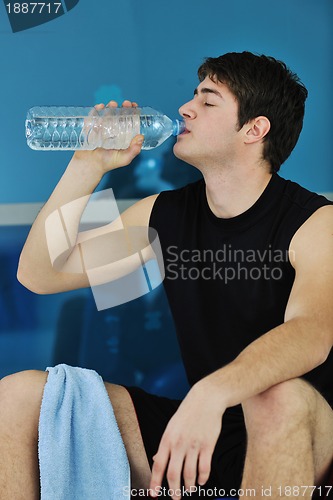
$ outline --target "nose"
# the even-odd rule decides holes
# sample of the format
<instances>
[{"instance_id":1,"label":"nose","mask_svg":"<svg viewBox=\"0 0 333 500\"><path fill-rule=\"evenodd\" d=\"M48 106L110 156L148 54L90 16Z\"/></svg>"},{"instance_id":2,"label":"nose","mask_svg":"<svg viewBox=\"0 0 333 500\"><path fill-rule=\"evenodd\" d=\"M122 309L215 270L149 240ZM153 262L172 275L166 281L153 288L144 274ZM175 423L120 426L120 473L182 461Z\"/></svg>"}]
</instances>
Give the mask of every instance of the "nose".
<instances>
[{"instance_id":1,"label":"nose","mask_svg":"<svg viewBox=\"0 0 333 500\"><path fill-rule=\"evenodd\" d=\"M190 101L189 101L181 106L179 109L179 114L185 119L193 119L196 117L196 113L195 109L193 105L193 99Z\"/></svg>"}]
</instances>

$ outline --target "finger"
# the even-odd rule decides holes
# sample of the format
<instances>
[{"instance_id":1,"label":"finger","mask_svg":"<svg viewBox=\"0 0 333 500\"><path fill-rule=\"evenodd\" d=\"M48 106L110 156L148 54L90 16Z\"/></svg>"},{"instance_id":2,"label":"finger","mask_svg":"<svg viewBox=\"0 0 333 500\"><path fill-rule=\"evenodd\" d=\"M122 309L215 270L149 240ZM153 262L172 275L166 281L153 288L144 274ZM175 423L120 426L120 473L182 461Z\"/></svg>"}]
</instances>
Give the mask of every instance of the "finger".
<instances>
[{"instance_id":1,"label":"finger","mask_svg":"<svg viewBox=\"0 0 333 500\"><path fill-rule=\"evenodd\" d=\"M132 102L132 107L138 107L138 104L136 102Z\"/></svg>"},{"instance_id":2,"label":"finger","mask_svg":"<svg viewBox=\"0 0 333 500\"><path fill-rule=\"evenodd\" d=\"M196 482L197 475L198 459L198 452L194 450L193 451L193 452L188 453L185 460L183 472L184 484L186 489L190 489L191 487L195 486Z\"/></svg>"},{"instance_id":3,"label":"finger","mask_svg":"<svg viewBox=\"0 0 333 500\"><path fill-rule=\"evenodd\" d=\"M103 109L104 108L104 104L102 103L98 104L97 103L94 107L96 108L94 109L100 110L98 109Z\"/></svg>"},{"instance_id":4,"label":"finger","mask_svg":"<svg viewBox=\"0 0 333 500\"><path fill-rule=\"evenodd\" d=\"M151 479L149 488L150 488L152 497L157 497L160 486L161 487L164 475L169 459L169 448L163 448L159 449L158 453L153 457L154 463L153 463Z\"/></svg>"},{"instance_id":5,"label":"finger","mask_svg":"<svg viewBox=\"0 0 333 500\"><path fill-rule=\"evenodd\" d=\"M108 108L117 108L118 106L118 105L117 101L109 101L106 106Z\"/></svg>"},{"instance_id":6,"label":"finger","mask_svg":"<svg viewBox=\"0 0 333 500\"><path fill-rule=\"evenodd\" d=\"M138 134L132 139L130 145L128 149L133 150L131 151L135 152L135 156L140 153L144 140L144 135L140 134Z\"/></svg>"},{"instance_id":7,"label":"finger","mask_svg":"<svg viewBox=\"0 0 333 500\"><path fill-rule=\"evenodd\" d=\"M166 475L170 491L174 493L170 496L174 500L178 500L182 496L179 494L181 486L181 477L183 468L184 460L184 452L178 451L173 451L173 452L170 458L167 473Z\"/></svg>"},{"instance_id":8,"label":"finger","mask_svg":"<svg viewBox=\"0 0 333 500\"><path fill-rule=\"evenodd\" d=\"M125 166L131 163L134 158L140 153L142 146L144 138L144 136L140 134L137 134L132 140L129 147L127 149L123 150L119 150L117 151L118 159L116 163L118 162L122 164L122 166Z\"/></svg>"},{"instance_id":9,"label":"finger","mask_svg":"<svg viewBox=\"0 0 333 500\"><path fill-rule=\"evenodd\" d=\"M131 101L127 100L124 100L122 104L122 107L132 107L132 105Z\"/></svg>"},{"instance_id":10,"label":"finger","mask_svg":"<svg viewBox=\"0 0 333 500\"><path fill-rule=\"evenodd\" d=\"M207 482L210 475L211 467L211 462L213 450L207 448L202 450L199 456L198 469L198 483L201 487L202 486Z\"/></svg>"}]
</instances>

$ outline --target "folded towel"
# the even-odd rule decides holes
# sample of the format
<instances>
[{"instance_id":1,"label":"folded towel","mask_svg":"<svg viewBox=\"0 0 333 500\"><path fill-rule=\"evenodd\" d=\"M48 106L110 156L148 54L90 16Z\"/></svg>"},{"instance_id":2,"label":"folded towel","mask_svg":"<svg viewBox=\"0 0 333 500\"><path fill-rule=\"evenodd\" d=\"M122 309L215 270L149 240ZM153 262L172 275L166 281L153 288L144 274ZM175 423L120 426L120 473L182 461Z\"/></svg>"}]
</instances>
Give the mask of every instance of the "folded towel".
<instances>
[{"instance_id":1,"label":"folded towel","mask_svg":"<svg viewBox=\"0 0 333 500\"><path fill-rule=\"evenodd\" d=\"M39 442L38 446L41 486L41 500L128 500L130 496L130 469L125 449L109 398L102 379L95 371L61 364L47 369L49 373L43 396L39 425Z\"/></svg>"}]
</instances>

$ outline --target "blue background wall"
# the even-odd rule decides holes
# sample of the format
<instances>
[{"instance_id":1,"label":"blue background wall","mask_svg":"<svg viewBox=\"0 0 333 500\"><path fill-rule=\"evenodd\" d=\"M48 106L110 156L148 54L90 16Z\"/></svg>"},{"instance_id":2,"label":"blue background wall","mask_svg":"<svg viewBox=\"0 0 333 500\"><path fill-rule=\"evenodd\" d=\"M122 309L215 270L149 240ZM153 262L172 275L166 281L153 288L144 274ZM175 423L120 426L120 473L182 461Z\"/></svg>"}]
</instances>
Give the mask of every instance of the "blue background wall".
<instances>
[{"instance_id":1,"label":"blue background wall","mask_svg":"<svg viewBox=\"0 0 333 500\"><path fill-rule=\"evenodd\" d=\"M270 55L283 60L298 74L309 90L304 128L297 148L281 171L283 176L294 180L315 191L333 192L332 148L331 128L333 69L333 2L329 0L258 0L252 4L245 0L171 0L167 1L145 0L80 0L77 6L58 19L25 31L12 33L4 4L0 4L1 124L0 145L0 204L46 201L72 154L36 152L25 146L24 121L28 107L41 104L88 105L112 99L128 98L162 110L170 116L176 116L180 105L191 97L197 84L196 69L205 56L217 56L224 52L247 50ZM83 320L83 314L93 306L90 290L48 297L37 297L16 283L15 274L18 254L28 228L6 228L0 229L2 265L1 269L0 376L15 370L31 367L42 368L54 359L54 352L62 348L58 333L68 340L76 332L82 332L82 323L92 325L101 320L101 316ZM115 188L117 197L138 197L156 188L177 186L195 177L196 171L171 158L172 139L153 152L144 152L138 164L145 165L144 160L154 159L153 168L161 167L164 182L149 186L149 171L143 167L143 189L134 184L133 166L109 174L104 183ZM113 333L105 341L111 354L116 352L115 325L122 323L122 311L116 310L106 314L104 319ZM148 298L141 305L149 320L142 327L149 341L158 317L156 311L150 314ZM128 354L134 339L129 339L125 350ZM64 312L64 307L71 299L72 308ZM142 377L142 368L138 367L137 381ZM174 362L176 358L170 354L169 361ZM85 362L81 351L80 364ZM106 328L99 324L98 332ZM128 309L138 304L127 304Z\"/></svg>"},{"instance_id":2,"label":"blue background wall","mask_svg":"<svg viewBox=\"0 0 333 500\"><path fill-rule=\"evenodd\" d=\"M25 143L23 127L27 108L40 104L90 104L111 98L129 98L161 110L172 116L177 114L178 107L192 96L193 89L197 85L196 70L205 56L216 56L224 52L248 50L268 54L283 60L300 75L309 90L306 118L303 133L298 146L288 164L282 171L286 177L290 177L317 191L333 191L332 151L330 126L332 103L333 2L329 0L259 0L251 4L245 0L211 0L205 4L200 0L139 1L133 0L81 0L76 7L60 18L32 29L15 34L11 32L4 5L0 5L1 115L0 153L1 165L0 203L42 201L46 199L70 157L69 153L39 153L29 150ZM155 155L163 154L156 150Z\"/></svg>"}]
</instances>

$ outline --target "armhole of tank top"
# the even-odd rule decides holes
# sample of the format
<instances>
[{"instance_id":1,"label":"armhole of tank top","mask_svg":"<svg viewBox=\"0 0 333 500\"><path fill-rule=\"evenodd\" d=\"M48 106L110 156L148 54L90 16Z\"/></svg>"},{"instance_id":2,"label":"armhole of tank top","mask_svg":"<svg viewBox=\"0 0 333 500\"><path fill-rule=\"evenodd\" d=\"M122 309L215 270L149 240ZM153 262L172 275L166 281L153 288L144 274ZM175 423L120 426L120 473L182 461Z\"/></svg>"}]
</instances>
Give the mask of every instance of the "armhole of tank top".
<instances>
[{"instance_id":1,"label":"armhole of tank top","mask_svg":"<svg viewBox=\"0 0 333 500\"><path fill-rule=\"evenodd\" d=\"M160 193L156 195L156 197L151 206L148 222L148 227L151 228L151 227L153 228L155 227L151 225L152 218L154 217L154 214L153 214L155 207L157 201L161 195L161 193Z\"/></svg>"},{"instance_id":2,"label":"armhole of tank top","mask_svg":"<svg viewBox=\"0 0 333 500\"><path fill-rule=\"evenodd\" d=\"M149 227L155 227L151 225L152 218L155 216L154 211L155 210L162 210L163 214L163 217L167 216L169 216L165 214L165 202L164 200L165 196L168 196L168 200L173 199L173 197L175 190L171 190L167 191L163 191L156 195L156 197L153 203L152 204L149 219ZM163 205L160 207L156 206L160 203Z\"/></svg>"}]
</instances>

